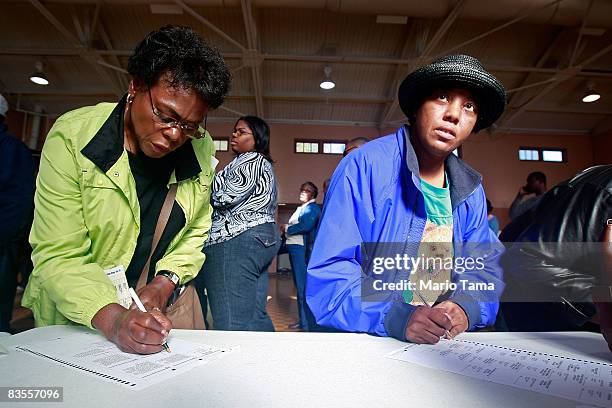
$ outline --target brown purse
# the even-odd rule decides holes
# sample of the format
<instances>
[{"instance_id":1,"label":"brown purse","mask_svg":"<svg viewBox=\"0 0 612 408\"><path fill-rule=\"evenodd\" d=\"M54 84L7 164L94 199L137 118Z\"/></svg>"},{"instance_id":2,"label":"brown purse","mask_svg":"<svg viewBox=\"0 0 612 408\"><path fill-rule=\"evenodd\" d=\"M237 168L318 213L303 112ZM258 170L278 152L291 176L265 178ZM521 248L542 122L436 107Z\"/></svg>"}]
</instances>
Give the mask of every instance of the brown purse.
<instances>
[{"instance_id":1,"label":"brown purse","mask_svg":"<svg viewBox=\"0 0 612 408\"><path fill-rule=\"evenodd\" d=\"M192 282L176 287L175 291L179 291L178 297L172 304L167 307L165 314L172 322L173 328L180 329L205 330L205 324L199 297ZM177 189L177 184L172 184L169 189L162 207L156 226L150 253L147 261L144 266L136 286L137 291L141 289L146 285L151 259L169 219L172 207L175 200Z\"/></svg>"}]
</instances>

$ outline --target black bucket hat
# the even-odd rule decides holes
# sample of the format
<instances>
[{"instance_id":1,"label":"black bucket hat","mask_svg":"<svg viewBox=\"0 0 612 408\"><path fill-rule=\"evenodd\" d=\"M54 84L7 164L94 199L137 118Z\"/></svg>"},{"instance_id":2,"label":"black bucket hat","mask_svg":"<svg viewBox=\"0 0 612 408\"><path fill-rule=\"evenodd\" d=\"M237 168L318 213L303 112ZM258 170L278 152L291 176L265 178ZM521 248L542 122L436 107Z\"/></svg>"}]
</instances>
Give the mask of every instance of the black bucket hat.
<instances>
[{"instance_id":1,"label":"black bucket hat","mask_svg":"<svg viewBox=\"0 0 612 408\"><path fill-rule=\"evenodd\" d=\"M466 55L449 55L436 60L431 63L412 72L404 79L399 88L398 95L399 104L405 115L409 118L413 117L425 97L429 96L435 89L444 89L457 88L469 90L472 94L479 106L478 118L473 130L477 132L490 126L500 117L506 107L506 92L502 83L483 68L482 64L476 58Z\"/></svg>"}]
</instances>

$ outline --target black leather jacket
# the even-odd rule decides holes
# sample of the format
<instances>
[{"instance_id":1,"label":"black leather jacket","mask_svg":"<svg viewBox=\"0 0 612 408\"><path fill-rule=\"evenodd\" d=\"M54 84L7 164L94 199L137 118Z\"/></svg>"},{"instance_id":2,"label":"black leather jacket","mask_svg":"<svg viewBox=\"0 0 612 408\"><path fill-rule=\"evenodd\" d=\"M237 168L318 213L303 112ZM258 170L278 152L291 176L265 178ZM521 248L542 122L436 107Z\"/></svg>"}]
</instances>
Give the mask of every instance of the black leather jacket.
<instances>
[{"instance_id":1,"label":"black leather jacket","mask_svg":"<svg viewBox=\"0 0 612 408\"><path fill-rule=\"evenodd\" d=\"M612 218L612 165L603 165L590 168L563 182L546 193L538 206L514 221L504 230L500 238L505 244L513 240L501 261L504 271L506 290L502 298L506 305L503 309L508 321L515 321L515 330L530 330L523 323L533 320L534 326L546 330L560 330L580 327L596 313L591 300L590 288L598 282L604 263L601 240L606 223ZM522 306L511 304L522 301Z\"/></svg>"}]
</instances>

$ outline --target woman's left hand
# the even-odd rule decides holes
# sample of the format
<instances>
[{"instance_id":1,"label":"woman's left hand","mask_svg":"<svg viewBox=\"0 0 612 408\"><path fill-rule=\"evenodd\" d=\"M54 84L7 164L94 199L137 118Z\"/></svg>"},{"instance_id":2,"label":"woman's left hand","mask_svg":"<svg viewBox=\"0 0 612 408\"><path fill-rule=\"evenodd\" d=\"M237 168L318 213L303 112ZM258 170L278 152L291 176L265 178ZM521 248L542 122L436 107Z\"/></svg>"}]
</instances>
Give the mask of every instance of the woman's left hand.
<instances>
[{"instance_id":1,"label":"woman's left hand","mask_svg":"<svg viewBox=\"0 0 612 408\"><path fill-rule=\"evenodd\" d=\"M138 295L140 298L147 311L150 311L156 308L163 313L165 313L166 306L169 298L173 291L175 286L169 279L164 276L157 276L142 289L138 291ZM133 302L131 308L136 308L136 306Z\"/></svg>"}]
</instances>

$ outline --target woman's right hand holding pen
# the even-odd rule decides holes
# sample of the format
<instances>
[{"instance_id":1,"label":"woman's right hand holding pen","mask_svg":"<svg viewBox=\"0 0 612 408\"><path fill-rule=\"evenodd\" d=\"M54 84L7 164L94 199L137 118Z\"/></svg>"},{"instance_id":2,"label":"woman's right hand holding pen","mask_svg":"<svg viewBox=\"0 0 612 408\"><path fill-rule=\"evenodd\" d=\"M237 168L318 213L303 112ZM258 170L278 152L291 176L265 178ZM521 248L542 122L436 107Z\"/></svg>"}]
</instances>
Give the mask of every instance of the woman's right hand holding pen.
<instances>
[{"instance_id":1,"label":"woman's right hand holding pen","mask_svg":"<svg viewBox=\"0 0 612 408\"><path fill-rule=\"evenodd\" d=\"M139 354L151 354L159 352L163 349L163 344L166 340L169 332L172 328L171 322L160 312L156 310L149 312L142 312L137 309L126 309L121 305L114 303L106 306L99 310L92 320L92 325L103 333L105 337L117 345L119 349L125 352Z\"/></svg>"}]
</instances>

